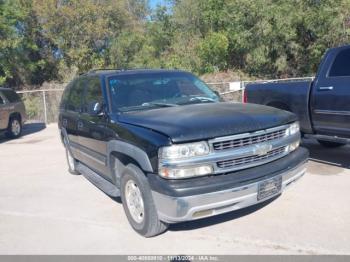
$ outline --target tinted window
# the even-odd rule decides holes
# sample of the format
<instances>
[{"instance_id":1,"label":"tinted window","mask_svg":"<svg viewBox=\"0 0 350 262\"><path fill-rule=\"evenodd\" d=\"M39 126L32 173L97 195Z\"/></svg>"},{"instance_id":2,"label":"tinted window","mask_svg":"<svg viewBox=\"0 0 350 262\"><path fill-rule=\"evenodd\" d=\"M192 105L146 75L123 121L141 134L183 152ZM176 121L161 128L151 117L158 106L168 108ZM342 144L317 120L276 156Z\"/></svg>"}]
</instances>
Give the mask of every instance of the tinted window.
<instances>
[{"instance_id":1,"label":"tinted window","mask_svg":"<svg viewBox=\"0 0 350 262\"><path fill-rule=\"evenodd\" d=\"M110 77L108 80L113 108L114 110L119 111L140 110L152 108L166 104L171 105L180 105L192 103L211 102L219 101L220 98L204 83L192 74L181 72L162 72L158 73L139 73L122 75Z\"/></svg>"},{"instance_id":2,"label":"tinted window","mask_svg":"<svg viewBox=\"0 0 350 262\"><path fill-rule=\"evenodd\" d=\"M91 113L93 112L92 110L94 106L97 102L101 104L102 104L103 100L102 89L101 90L100 79L98 78L91 78L87 80L86 87L86 91L85 100L83 108L83 112Z\"/></svg>"},{"instance_id":3,"label":"tinted window","mask_svg":"<svg viewBox=\"0 0 350 262\"><path fill-rule=\"evenodd\" d=\"M4 104L4 102L1 96L1 93L0 96L0 105L3 104Z\"/></svg>"},{"instance_id":4,"label":"tinted window","mask_svg":"<svg viewBox=\"0 0 350 262\"><path fill-rule=\"evenodd\" d=\"M12 103L19 102L20 100L20 98L17 93L12 90L3 90L2 92L11 104Z\"/></svg>"},{"instance_id":5,"label":"tinted window","mask_svg":"<svg viewBox=\"0 0 350 262\"><path fill-rule=\"evenodd\" d=\"M337 56L333 63L332 67L329 74L330 77L349 76L350 76L350 49L346 49L346 50L341 51Z\"/></svg>"},{"instance_id":6,"label":"tinted window","mask_svg":"<svg viewBox=\"0 0 350 262\"><path fill-rule=\"evenodd\" d=\"M68 103L67 101L66 109L69 110L79 112L81 109L81 104L84 90L84 86L85 80L83 79L77 79L72 85L70 89Z\"/></svg>"}]
</instances>

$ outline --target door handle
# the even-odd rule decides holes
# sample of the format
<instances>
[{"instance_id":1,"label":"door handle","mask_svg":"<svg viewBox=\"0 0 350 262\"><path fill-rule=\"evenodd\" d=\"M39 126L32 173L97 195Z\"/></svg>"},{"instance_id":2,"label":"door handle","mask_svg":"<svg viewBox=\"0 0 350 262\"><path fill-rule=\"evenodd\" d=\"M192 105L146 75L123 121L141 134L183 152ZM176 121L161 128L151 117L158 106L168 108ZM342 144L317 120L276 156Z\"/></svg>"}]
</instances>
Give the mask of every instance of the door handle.
<instances>
[{"instance_id":1,"label":"door handle","mask_svg":"<svg viewBox=\"0 0 350 262\"><path fill-rule=\"evenodd\" d=\"M332 86L326 86L322 87L319 87L318 90L323 91L329 91L334 89L334 87Z\"/></svg>"},{"instance_id":2,"label":"door handle","mask_svg":"<svg viewBox=\"0 0 350 262\"><path fill-rule=\"evenodd\" d=\"M83 126L83 122L79 121L77 126L78 130L82 130L84 125Z\"/></svg>"}]
</instances>

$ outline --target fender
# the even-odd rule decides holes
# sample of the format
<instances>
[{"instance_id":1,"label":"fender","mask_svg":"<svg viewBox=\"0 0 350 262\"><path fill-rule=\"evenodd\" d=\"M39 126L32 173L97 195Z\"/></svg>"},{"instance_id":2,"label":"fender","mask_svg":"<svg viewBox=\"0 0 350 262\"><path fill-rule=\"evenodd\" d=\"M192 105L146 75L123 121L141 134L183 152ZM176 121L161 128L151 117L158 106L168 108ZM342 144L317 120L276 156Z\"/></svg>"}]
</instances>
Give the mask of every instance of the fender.
<instances>
[{"instance_id":1,"label":"fender","mask_svg":"<svg viewBox=\"0 0 350 262\"><path fill-rule=\"evenodd\" d=\"M115 172L116 177L114 177L115 181L118 187L118 182L120 177L124 171L124 165L119 159L115 159L114 167L111 165L112 161L111 157L113 152L120 153L127 156L136 161L145 172L153 172L153 168L146 152L139 148L131 144L118 140L112 140L107 143L107 162L110 166L111 172Z\"/></svg>"}]
</instances>

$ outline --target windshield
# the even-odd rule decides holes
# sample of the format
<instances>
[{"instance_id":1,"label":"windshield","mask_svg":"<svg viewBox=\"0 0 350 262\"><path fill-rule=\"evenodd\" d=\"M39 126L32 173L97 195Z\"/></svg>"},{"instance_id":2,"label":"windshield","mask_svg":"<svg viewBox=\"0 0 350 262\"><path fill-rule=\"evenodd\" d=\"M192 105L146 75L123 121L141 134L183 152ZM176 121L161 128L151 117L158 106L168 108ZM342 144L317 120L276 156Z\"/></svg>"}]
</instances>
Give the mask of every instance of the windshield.
<instances>
[{"instance_id":1,"label":"windshield","mask_svg":"<svg viewBox=\"0 0 350 262\"><path fill-rule=\"evenodd\" d=\"M185 72L164 72L148 73L141 73L120 75L113 76L108 78L108 82L110 90L112 105L114 111L127 111L149 109L159 107L177 106L194 103L205 103L216 102L220 100L219 96L214 93L206 84L193 75Z\"/></svg>"}]
</instances>

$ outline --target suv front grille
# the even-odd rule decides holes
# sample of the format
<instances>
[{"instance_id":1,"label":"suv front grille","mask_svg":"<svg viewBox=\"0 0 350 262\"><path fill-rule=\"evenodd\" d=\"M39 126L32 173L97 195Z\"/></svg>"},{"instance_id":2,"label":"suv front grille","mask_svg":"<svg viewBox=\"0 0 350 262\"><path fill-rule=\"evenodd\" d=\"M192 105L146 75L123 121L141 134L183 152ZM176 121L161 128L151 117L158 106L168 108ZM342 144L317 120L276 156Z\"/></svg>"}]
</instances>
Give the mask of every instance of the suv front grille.
<instances>
[{"instance_id":1,"label":"suv front grille","mask_svg":"<svg viewBox=\"0 0 350 262\"><path fill-rule=\"evenodd\" d=\"M254 135L246 137L235 139L222 141L213 143L213 150L218 151L243 147L266 142L270 141L284 137L286 132L286 128L280 130L269 132L259 135Z\"/></svg>"},{"instance_id":2,"label":"suv front grille","mask_svg":"<svg viewBox=\"0 0 350 262\"><path fill-rule=\"evenodd\" d=\"M239 158L217 162L217 166L220 168L238 168L241 166L248 166L254 164L254 165L263 164L260 162L264 162L268 159L270 161L271 161L275 158L285 153L286 149L286 147L285 146L269 151L267 154L259 156L260 155L256 155L245 157Z\"/></svg>"}]
</instances>

